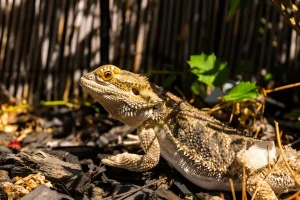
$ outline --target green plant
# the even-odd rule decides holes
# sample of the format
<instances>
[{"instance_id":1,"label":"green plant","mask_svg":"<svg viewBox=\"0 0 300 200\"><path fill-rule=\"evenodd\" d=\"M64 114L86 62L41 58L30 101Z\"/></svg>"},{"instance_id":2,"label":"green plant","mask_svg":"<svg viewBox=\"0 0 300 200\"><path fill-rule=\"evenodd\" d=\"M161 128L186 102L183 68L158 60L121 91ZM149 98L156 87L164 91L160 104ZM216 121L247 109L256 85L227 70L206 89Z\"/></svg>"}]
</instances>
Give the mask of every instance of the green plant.
<instances>
[{"instance_id":1,"label":"green plant","mask_svg":"<svg viewBox=\"0 0 300 200\"><path fill-rule=\"evenodd\" d=\"M199 90L199 84L204 83L208 87L221 87L228 79L228 74L229 70L228 67L227 62L222 62L217 59L214 53L207 55L204 52L199 55L192 55L188 63L190 67L191 72L197 76L197 78L191 86L191 91L196 95L201 95L204 93ZM239 102L245 100L250 100L255 98L259 95L258 88L255 84L255 82L252 83L248 82L241 82L231 89L231 91L226 95L223 98L224 101L228 101Z\"/></svg>"},{"instance_id":2,"label":"green plant","mask_svg":"<svg viewBox=\"0 0 300 200\"><path fill-rule=\"evenodd\" d=\"M255 98L259 96L258 88L255 84L255 82L240 82L239 84L232 88L228 94L222 97L226 101L242 102L241 101L254 99Z\"/></svg>"}]
</instances>

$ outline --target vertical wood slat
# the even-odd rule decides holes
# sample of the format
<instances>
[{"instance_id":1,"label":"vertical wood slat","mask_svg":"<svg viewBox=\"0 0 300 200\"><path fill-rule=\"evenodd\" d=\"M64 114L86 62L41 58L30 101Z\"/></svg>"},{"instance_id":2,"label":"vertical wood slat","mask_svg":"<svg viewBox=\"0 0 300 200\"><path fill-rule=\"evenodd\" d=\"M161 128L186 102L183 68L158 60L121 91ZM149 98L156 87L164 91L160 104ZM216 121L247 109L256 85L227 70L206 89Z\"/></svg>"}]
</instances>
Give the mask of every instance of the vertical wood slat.
<instances>
[{"instance_id":1,"label":"vertical wood slat","mask_svg":"<svg viewBox=\"0 0 300 200\"><path fill-rule=\"evenodd\" d=\"M181 27L182 27L182 22L180 19L181 12L183 8L182 3L183 3L182 0L178 0L175 4L171 19L173 21L168 23L170 23L169 35L170 34L168 38L166 38L169 43L166 50L167 53L166 54L167 57L175 63L172 64L178 65L178 56L176 56L176 52L179 51L178 46L178 41L177 37L179 36ZM177 22L177 24L175 27L172 22ZM166 66L162 69L166 69L167 65L164 65Z\"/></svg>"},{"instance_id":2,"label":"vertical wood slat","mask_svg":"<svg viewBox=\"0 0 300 200\"><path fill-rule=\"evenodd\" d=\"M15 8L18 9L18 12L15 12L15 19L18 19L18 23L14 23L16 24L15 29L15 37L13 41L14 47L13 45L13 50L12 57L10 65L11 73L10 71L9 81L13 84L10 84L9 91L13 95L18 97L20 95L15 93L19 85L16 83L18 82L17 78L19 77L20 71L22 66L20 66L20 54L22 51L22 44L20 43L24 43L22 39L23 35L21 30L23 30L23 26L25 17L24 15L25 9L25 5L24 1L19 0L15 0Z\"/></svg>"},{"instance_id":3,"label":"vertical wood slat","mask_svg":"<svg viewBox=\"0 0 300 200\"><path fill-rule=\"evenodd\" d=\"M139 11L141 2L140 1L128 0L129 1L128 6L128 10L125 12L129 12L128 14L129 20L128 27L127 43L126 48L127 52L127 56L126 61L127 59L126 65L124 66L126 69L130 69L133 70L133 62L134 56L136 52L136 48L135 43L137 36L137 31L138 26L137 22L139 17Z\"/></svg>"},{"instance_id":4,"label":"vertical wood slat","mask_svg":"<svg viewBox=\"0 0 300 200\"><path fill-rule=\"evenodd\" d=\"M26 15L26 10L29 10L27 4L29 3L26 1L22 0L20 8L21 8L20 19L20 23L18 29L19 34L16 40L16 48L17 50L14 57L13 64L15 67L14 73L16 73L14 83L16 87L15 90L14 96L15 96L17 100L21 102L22 98L22 95L24 91L24 85L23 78L25 69L24 56L23 57L24 50L27 46L27 42L26 36L27 30L25 26L25 25L30 17L31 13Z\"/></svg>"},{"instance_id":5,"label":"vertical wood slat","mask_svg":"<svg viewBox=\"0 0 300 200\"><path fill-rule=\"evenodd\" d=\"M156 50L153 57L157 59L155 63L157 66L156 65L155 69L162 69L163 63L162 63L166 56L165 50L167 45L168 40L167 38L169 33L168 29L170 25L170 19L171 13L173 9L173 5L172 1L168 0L165 1L161 1L160 4L161 9L159 14L158 21L161 21L158 24L159 27L158 34L156 37L156 41L154 47ZM158 77L154 77L157 79L154 81L157 81Z\"/></svg>"},{"instance_id":6,"label":"vertical wood slat","mask_svg":"<svg viewBox=\"0 0 300 200\"><path fill-rule=\"evenodd\" d=\"M163 55L164 59L169 58L170 58L169 52L171 47L172 47L172 43L174 43L174 38L172 36L172 28L175 27L177 27L172 24L174 21L172 20L176 9L175 5L178 5L174 1L170 0L168 2L168 6L164 8L168 9L169 7L168 14L166 27L166 33L163 38L164 43L165 43L164 47L164 51ZM166 67L164 66L163 65L161 69L163 69Z\"/></svg>"},{"instance_id":7,"label":"vertical wood slat","mask_svg":"<svg viewBox=\"0 0 300 200\"><path fill-rule=\"evenodd\" d=\"M133 71L135 72L139 72L142 60L142 56L146 38L145 38L147 34L147 28L145 22L145 15L147 14L146 11L147 4L149 3L148 0L142 0L141 2L140 13L138 18L137 21L138 26L137 27L137 37L135 47L136 45L135 54L133 67Z\"/></svg>"},{"instance_id":8,"label":"vertical wood slat","mask_svg":"<svg viewBox=\"0 0 300 200\"><path fill-rule=\"evenodd\" d=\"M199 24L200 15L200 11L199 7L200 5L200 1L192 1L192 7L193 9L191 11L191 21L189 27L189 33L190 31L189 38L189 42L188 40L189 46L190 47L188 51L189 52L197 52L196 47L197 42L196 41L197 35L198 37L197 31L199 30L198 26L200 23ZM200 53L199 51L198 53Z\"/></svg>"},{"instance_id":9,"label":"vertical wood slat","mask_svg":"<svg viewBox=\"0 0 300 200\"><path fill-rule=\"evenodd\" d=\"M179 59L179 63L184 63L184 66L182 72L183 72L181 78L181 85L184 86L186 82L186 79L188 70L187 63L186 61L189 60L189 49L190 43L189 45L190 30L190 26L191 18L193 18L192 11L192 0L190 0L185 3L186 5L185 9L183 12L183 23L182 21L183 26L182 28L180 37L181 37L183 42L182 47L182 52L181 50L182 57L180 61Z\"/></svg>"},{"instance_id":10,"label":"vertical wood slat","mask_svg":"<svg viewBox=\"0 0 300 200\"><path fill-rule=\"evenodd\" d=\"M217 25L218 19L217 21L218 14L220 7L219 9L220 4L219 0L215 0L217 1L211 1L213 4L211 9L213 10L211 18L212 19L211 23L211 27L210 31L211 39L213 42L212 41L210 47L209 51L212 52L213 52L216 40L215 42L215 39L216 31L218 24Z\"/></svg>"},{"instance_id":11,"label":"vertical wood slat","mask_svg":"<svg viewBox=\"0 0 300 200\"><path fill-rule=\"evenodd\" d=\"M101 45L100 50L101 48L101 60L103 64L108 64L109 60L109 34L110 26L109 7L109 0L101 0L100 4L101 10L100 17L101 24L100 29Z\"/></svg>"},{"instance_id":12,"label":"vertical wood slat","mask_svg":"<svg viewBox=\"0 0 300 200\"><path fill-rule=\"evenodd\" d=\"M269 40L269 45L269 49L267 53L267 56L265 57L266 61L266 70L269 72L273 65L274 67L275 60L272 55L276 54L274 52L274 51L276 47L275 47L277 43L273 42L276 40L276 36L278 32L279 31L275 29L274 31L270 31L271 33ZM272 27L276 28L276 25L275 25L279 19L279 15L278 17L276 10L272 10L272 19L271 23Z\"/></svg>"},{"instance_id":13,"label":"vertical wood slat","mask_svg":"<svg viewBox=\"0 0 300 200\"><path fill-rule=\"evenodd\" d=\"M56 72L56 77L57 77L55 85L60 85L60 86L57 90L59 94L60 98L61 97L61 95L63 100L67 100L70 94L70 89L71 83L67 73L67 65L63 65L65 64L65 60L68 59L68 56L65 56L65 50L68 49L67 38L68 27L69 13L69 8L70 2L68 1L61 1L61 13L59 19L57 33L58 31L58 38L57 38L59 46L60 46L59 50L59 54L58 63L57 65L59 69ZM67 80L62 83L58 80L62 80L63 79Z\"/></svg>"},{"instance_id":14,"label":"vertical wood slat","mask_svg":"<svg viewBox=\"0 0 300 200\"><path fill-rule=\"evenodd\" d=\"M269 34L270 34L268 30L268 24L267 22L270 21L270 8L268 5L265 9L266 14L266 23L264 25L264 29L265 31L262 37L261 49L260 47L259 52L265 52L267 40L268 37L270 37ZM258 59L258 66L256 72L256 77L259 79L261 75L261 71L264 66L264 64L265 58L261 57L259 58Z\"/></svg>"},{"instance_id":15,"label":"vertical wood slat","mask_svg":"<svg viewBox=\"0 0 300 200\"><path fill-rule=\"evenodd\" d=\"M53 99L59 99L61 98L63 93L62 90L64 89L65 85L64 83L60 83L59 80L63 77L60 77L64 70L62 70L61 61L64 58L61 55L63 47L61 44L63 35L63 30L64 22L63 22L65 15L65 7L66 1L58 1L56 7L58 7L54 17L55 22L54 26L52 30L56 33L52 35L52 39L53 47L52 51L54 55L52 55L52 58L50 62L50 67L52 68L53 80L53 90L52 88L53 95Z\"/></svg>"},{"instance_id":16,"label":"vertical wood slat","mask_svg":"<svg viewBox=\"0 0 300 200\"><path fill-rule=\"evenodd\" d=\"M42 33L40 32L42 24L41 25L42 19L42 15L44 8L45 4L43 4L38 0L36 2L35 0L34 11L35 15L33 21L33 28L32 26L33 33L31 34L30 45L29 43L30 48L28 56L27 61L26 61L28 69L27 72L32 75L30 76L26 76L25 81L26 83L25 88L29 88L24 91L29 91L28 94L28 101L30 102L34 102L38 101L39 97L39 94L35 94L39 91L37 88L38 70L37 63L39 59L39 54L41 42L41 38ZM22 96L26 99L26 94Z\"/></svg>"},{"instance_id":17,"label":"vertical wood slat","mask_svg":"<svg viewBox=\"0 0 300 200\"><path fill-rule=\"evenodd\" d=\"M145 8L145 12L143 20L143 24L145 31L144 30L143 43L142 42L143 48L141 50L139 68L140 69L139 72L144 73L146 73L149 69L148 63L148 59L146 55L150 55L149 53L150 49L149 40L150 42L151 32L156 32L156 30L151 30L151 26L150 26L152 22L153 12L155 9L155 7L154 0L148 0L148 4Z\"/></svg>"},{"instance_id":18,"label":"vertical wood slat","mask_svg":"<svg viewBox=\"0 0 300 200\"><path fill-rule=\"evenodd\" d=\"M74 1L70 0L72 1L67 1L67 6L64 20L65 22L65 28L64 33L65 37L64 39L64 43L62 43L63 47L63 59L62 66L60 67L64 67L64 73L62 73L63 76L61 80L65 80L65 89L63 99L65 100L70 96L67 94L72 93L68 90L71 90L72 86L73 75L72 68L73 63L74 51L73 45L75 45L73 41L74 36L75 24L75 11L76 5L79 3L76 1Z\"/></svg>"},{"instance_id":19,"label":"vertical wood slat","mask_svg":"<svg viewBox=\"0 0 300 200\"><path fill-rule=\"evenodd\" d=\"M119 59L121 55L120 56L120 51L119 51L121 43L121 35L123 20L124 20L122 17L122 11L121 7L122 5L122 1L116 0L111 0L109 5L110 9L111 26L110 33L109 61L111 63L117 64L119 63L115 63L117 59Z\"/></svg>"},{"instance_id":20,"label":"vertical wood slat","mask_svg":"<svg viewBox=\"0 0 300 200\"><path fill-rule=\"evenodd\" d=\"M25 10L28 12L24 12L23 18L24 17L25 18L23 35L22 40L26 42L22 42L23 47L21 55L21 58L19 59L20 69L19 76L17 79L18 83L17 84L18 90L16 95L16 99L20 101L23 100L26 102L28 99L28 91L29 87L28 82L28 73L30 68L28 64L30 53L31 52L30 45L32 43L33 37L30 36L34 34L32 34L34 29L34 25L33 20L35 16L35 1L25 1L26 6Z\"/></svg>"},{"instance_id":21,"label":"vertical wood slat","mask_svg":"<svg viewBox=\"0 0 300 200\"><path fill-rule=\"evenodd\" d=\"M0 65L1 77L1 81L4 82L5 76L7 72L5 71L7 70L5 67L5 61L7 58L8 43L9 37L10 36L9 33L11 25L10 23L12 14L13 2L12 0L4 2L2 2L1 10L2 9L4 10L0 12L3 13L4 13L3 28L1 40L1 50Z\"/></svg>"},{"instance_id":22,"label":"vertical wood slat","mask_svg":"<svg viewBox=\"0 0 300 200\"><path fill-rule=\"evenodd\" d=\"M120 46L119 52L120 50L119 57L119 61L117 62L120 67L122 68L126 66L126 61L128 49L127 46L128 39L127 38L129 30L130 14L129 6L130 2L128 1L116 1L119 3L115 4L119 7L121 14L122 20L123 18L122 22L121 26L122 26L120 33ZM127 48L127 52L126 50Z\"/></svg>"},{"instance_id":23,"label":"vertical wood slat","mask_svg":"<svg viewBox=\"0 0 300 200\"><path fill-rule=\"evenodd\" d=\"M79 87L76 81L74 80L79 80L80 74L81 76L80 68L81 63L80 63L82 58L81 49L80 32L83 23L85 10L87 5L86 5L84 0L79 0L78 3L75 8L74 17L74 22L73 26L74 30L71 41L71 52L70 50L71 55L71 59L69 69L71 73L73 88L73 92L75 96L79 96Z\"/></svg>"},{"instance_id":24,"label":"vertical wood slat","mask_svg":"<svg viewBox=\"0 0 300 200\"><path fill-rule=\"evenodd\" d=\"M232 74L238 74L244 73L242 68L244 67L247 59L246 54L247 56L247 50L245 50L245 43L247 42L247 38L251 24L253 24L254 23L250 21L249 23L243 23L242 19L244 18L248 18L249 14L250 12L251 14L251 8L253 7L248 6L243 10L244 11L240 13L241 17L239 28L239 32L240 38L239 40L236 48L240 50L238 51L236 51L235 56L243 58L245 60L235 60L235 65L240 66L240 68L233 68L232 70Z\"/></svg>"},{"instance_id":25,"label":"vertical wood slat","mask_svg":"<svg viewBox=\"0 0 300 200\"><path fill-rule=\"evenodd\" d=\"M1 22L0 29L0 44L2 44L3 35L3 31L5 26L4 21L5 14L2 13L4 12L0 12L0 24ZM4 10L5 6L5 2L4 1L0 1L0 9L1 11ZM0 60L1 62L2 54L1 56L2 49L0 46ZM0 70L1 68L1 63L0 65Z\"/></svg>"},{"instance_id":26,"label":"vertical wood slat","mask_svg":"<svg viewBox=\"0 0 300 200\"><path fill-rule=\"evenodd\" d=\"M236 13L236 14L233 19L233 23L234 22L232 25L230 35L228 35L228 41L230 41L231 42L226 45L229 47L228 50L229 51L227 55L228 57L227 61L232 65L235 61L236 55L236 48L234 48L239 40L240 38L240 34L239 36L238 32L240 25L240 23L239 23L241 19L240 11L239 9ZM231 66L228 67L232 68Z\"/></svg>"},{"instance_id":27,"label":"vertical wood slat","mask_svg":"<svg viewBox=\"0 0 300 200\"><path fill-rule=\"evenodd\" d=\"M101 40L99 32L100 28L100 19L99 21L100 13L100 0L97 0L93 14L92 31L91 45L91 52L90 59L91 57L90 63L90 67L95 67L100 65L101 59L101 51L100 53Z\"/></svg>"},{"instance_id":28,"label":"vertical wood slat","mask_svg":"<svg viewBox=\"0 0 300 200\"><path fill-rule=\"evenodd\" d=\"M54 40L53 42L56 33L57 33L55 28L57 23L56 16L57 9L55 9L57 1L52 1L52 3L48 4L48 8L46 11L45 25L46 24L44 31L44 36L45 40L43 40L42 47L42 63L43 71L42 73L44 78L40 78L39 81L40 85L44 85L45 87L43 94L44 95L46 100L50 101L53 94L53 67L52 62L56 62L52 59L55 59L56 55L57 52L53 52L54 44ZM53 29L54 31L51 30Z\"/></svg>"},{"instance_id":29,"label":"vertical wood slat","mask_svg":"<svg viewBox=\"0 0 300 200\"><path fill-rule=\"evenodd\" d=\"M227 12L223 12L223 14L221 16L222 19L225 19L223 23L218 26L221 26L218 36L219 36L219 34L224 37L220 37L219 42L220 44L217 46L219 47L217 52L215 53L221 58L219 59L223 59L227 56L223 54L227 51L224 51L224 50L226 46L225 41L226 43L227 37L226 39L225 35L227 31L227 23L228 23L226 19L227 15ZM227 7L225 8L228 9L228 6L225 6L223 1L223 7Z\"/></svg>"},{"instance_id":30,"label":"vertical wood slat","mask_svg":"<svg viewBox=\"0 0 300 200\"><path fill-rule=\"evenodd\" d=\"M145 66L147 66L144 70L150 71L153 67L154 63L155 63L154 58L156 58L155 54L156 50L157 49L154 49L157 37L156 39L157 34L158 36L159 30L158 31L159 24L158 19L160 6L159 5L159 0L152 0L151 6L153 7L149 16L149 22L151 22L149 25L149 34L146 51L145 58L146 63Z\"/></svg>"},{"instance_id":31,"label":"vertical wood slat","mask_svg":"<svg viewBox=\"0 0 300 200\"><path fill-rule=\"evenodd\" d=\"M14 45L15 44L14 42L16 30L17 23L16 18L16 13L17 6L15 6L15 0L13 1L8 1L8 2L7 6L11 8L7 8L12 12L8 14L10 15L9 21L7 21L8 26L7 33L6 38L7 36L6 43L5 52L5 56L3 62L4 66L3 75L4 75L3 82L6 84L10 83L9 82L9 78L11 74L12 70L11 65L13 53ZM12 95L12 87L10 87L10 92Z\"/></svg>"}]
</instances>

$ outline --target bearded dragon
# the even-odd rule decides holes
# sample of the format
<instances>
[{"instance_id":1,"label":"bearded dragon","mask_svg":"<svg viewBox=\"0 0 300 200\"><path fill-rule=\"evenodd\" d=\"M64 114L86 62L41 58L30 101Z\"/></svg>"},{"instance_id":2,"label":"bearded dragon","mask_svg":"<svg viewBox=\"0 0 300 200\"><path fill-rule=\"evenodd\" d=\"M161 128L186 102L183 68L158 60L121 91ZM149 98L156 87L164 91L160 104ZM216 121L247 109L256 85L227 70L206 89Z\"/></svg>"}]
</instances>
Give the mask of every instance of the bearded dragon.
<instances>
[{"instance_id":1,"label":"bearded dragon","mask_svg":"<svg viewBox=\"0 0 300 200\"><path fill-rule=\"evenodd\" d=\"M102 164L138 172L150 170L157 165L161 155L172 166L191 182L205 189L224 190L231 190L229 182L230 177L234 183L235 190L242 190L242 170L245 165L247 179L246 186L248 193L258 199L278 199L275 193L281 193L299 190L299 186L288 170L282 158L273 142L262 141L242 136L238 131L225 125L216 119L197 109L178 97L169 92L165 92L162 88L153 84L144 76L123 70L113 65L104 65L81 77L80 84L85 92L89 94L96 100L115 118L126 124L137 128L137 132L144 151L143 155L128 153L123 153L111 156L102 160ZM284 150L291 166L299 179L300 154L290 147L284 146Z\"/></svg>"}]
</instances>

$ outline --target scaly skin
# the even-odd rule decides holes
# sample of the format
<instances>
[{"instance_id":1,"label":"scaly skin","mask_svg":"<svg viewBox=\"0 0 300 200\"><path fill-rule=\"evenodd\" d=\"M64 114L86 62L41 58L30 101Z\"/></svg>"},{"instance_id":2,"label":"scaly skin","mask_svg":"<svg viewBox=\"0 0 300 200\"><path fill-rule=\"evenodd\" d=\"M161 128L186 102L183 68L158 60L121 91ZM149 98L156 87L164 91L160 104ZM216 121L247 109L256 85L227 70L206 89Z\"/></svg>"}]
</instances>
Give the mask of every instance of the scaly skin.
<instances>
[{"instance_id":1,"label":"scaly skin","mask_svg":"<svg viewBox=\"0 0 300 200\"><path fill-rule=\"evenodd\" d=\"M239 135L239 132L226 126L217 120L192 106L169 92L164 92L161 88L150 83L146 77L123 70L111 65L104 65L81 77L80 84L84 90L92 96L113 116L124 123L137 128L140 141L145 154L141 155L126 153L115 155L102 160L104 164L133 171L145 171L149 170L158 164L160 156L164 158L185 177L196 185L207 189L230 190L229 178L233 179L236 190L240 190L242 181L242 165L247 166L247 191L252 195L256 192L256 199L277 199L275 193L280 193L298 190L298 186L287 169L273 142L267 142L256 140ZM284 147L291 166L296 172L300 164L299 153L288 147ZM270 174L269 163L273 169Z\"/></svg>"}]
</instances>

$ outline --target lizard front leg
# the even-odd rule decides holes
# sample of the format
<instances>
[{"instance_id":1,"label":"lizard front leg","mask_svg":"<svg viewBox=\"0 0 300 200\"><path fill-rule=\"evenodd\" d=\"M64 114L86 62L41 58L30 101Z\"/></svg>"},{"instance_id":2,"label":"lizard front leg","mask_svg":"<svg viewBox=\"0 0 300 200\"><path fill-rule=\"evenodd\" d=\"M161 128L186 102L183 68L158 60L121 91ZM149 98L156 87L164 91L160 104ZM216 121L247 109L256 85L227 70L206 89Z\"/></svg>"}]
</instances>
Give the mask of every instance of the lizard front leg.
<instances>
[{"instance_id":1,"label":"lizard front leg","mask_svg":"<svg viewBox=\"0 0 300 200\"><path fill-rule=\"evenodd\" d=\"M155 133L153 128L139 128L138 131L138 135L141 142L142 147L146 154L142 155L128 153L124 153L113 156L107 157L109 158L102 159L102 163L109 166L116 167L138 172L150 170L158 164L160 155L160 147Z\"/></svg>"}]
</instances>

